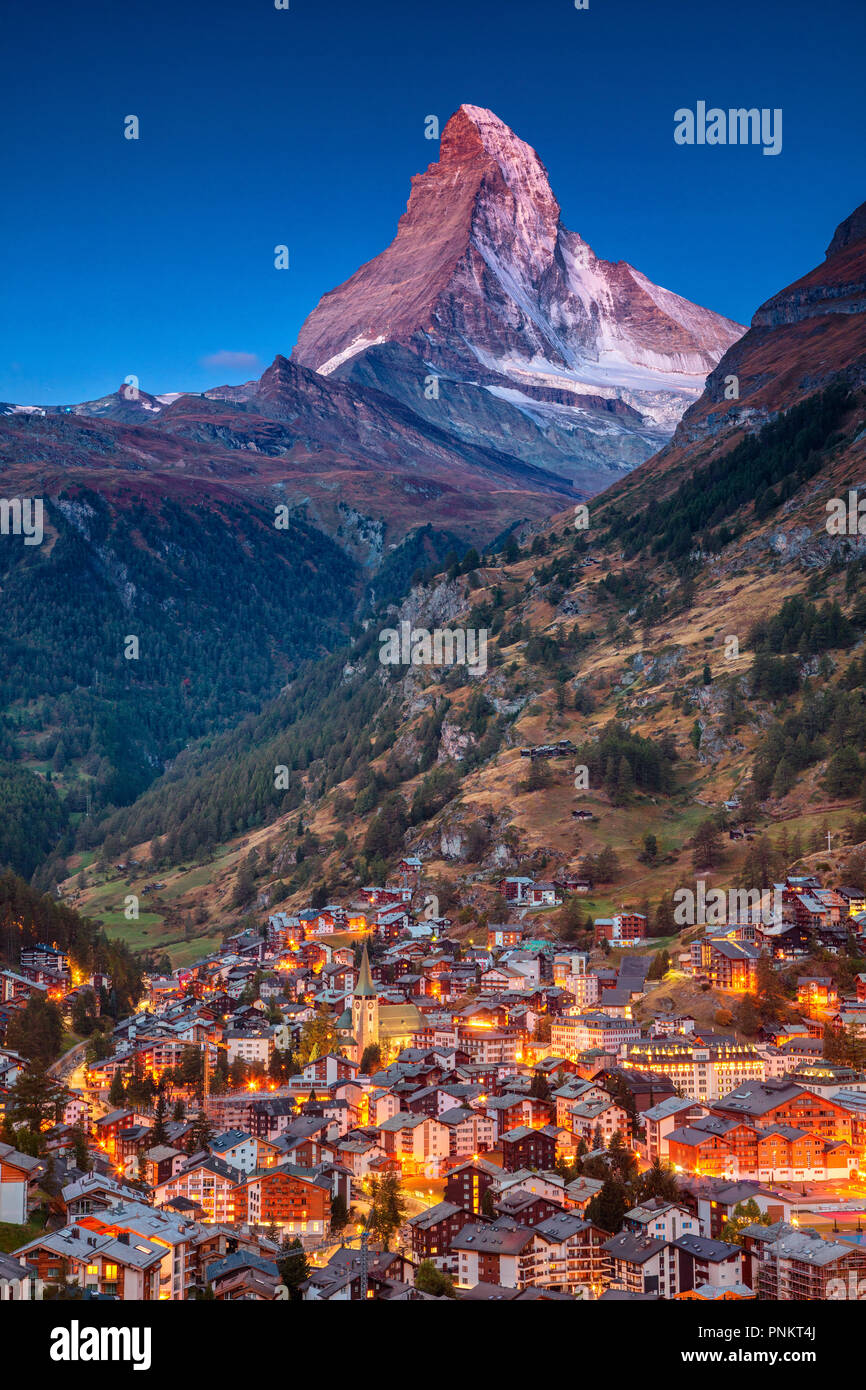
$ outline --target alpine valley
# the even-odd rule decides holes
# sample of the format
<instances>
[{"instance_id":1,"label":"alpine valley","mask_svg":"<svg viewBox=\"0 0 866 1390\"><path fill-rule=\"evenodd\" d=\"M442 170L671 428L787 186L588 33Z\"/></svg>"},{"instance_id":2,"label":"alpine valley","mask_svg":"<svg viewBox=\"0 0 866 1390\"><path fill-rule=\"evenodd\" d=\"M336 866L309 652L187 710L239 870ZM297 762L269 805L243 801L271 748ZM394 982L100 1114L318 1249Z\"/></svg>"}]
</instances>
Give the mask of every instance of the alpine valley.
<instances>
[{"instance_id":1,"label":"alpine valley","mask_svg":"<svg viewBox=\"0 0 866 1390\"><path fill-rule=\"evenodd\" d=\"M791 861L853 874L866 832L866 604L860 594L866 542L826 531L827 503L866 483L866 204L840 224L821 263L758 308L748 329L653 284L631 265L601 261L578 234L566 230L540 158L489 111L463 105L443 129L438 161L417 177L393 243L313 309L290 356L277 358L259 380L191 395L116 394L72 407L3 406L0 446L6 493L45 498L46 544L1 550L7 666L1 693L5 807L29 806L26 838L5 822L0 858L102 923L150 961L187 962L264 909L330 903L381 881L406 853L423 858L425 885L461 930L501 909L496 884L504 874L580 872L592 886L583 908L591 917L627 902L657 911L693 861L709 882L769 876ZM379 633L406 621L416 628L468 628L489 633L486 669L382 666ZM128 925L122 902L149 887L147 914ZM524 758L523 749L564 741L569 758ZM574 790L574 761L589 768L589 789ZM128 633L139 634L141 659L123 659Z\"/></svg>"}]
</instances>

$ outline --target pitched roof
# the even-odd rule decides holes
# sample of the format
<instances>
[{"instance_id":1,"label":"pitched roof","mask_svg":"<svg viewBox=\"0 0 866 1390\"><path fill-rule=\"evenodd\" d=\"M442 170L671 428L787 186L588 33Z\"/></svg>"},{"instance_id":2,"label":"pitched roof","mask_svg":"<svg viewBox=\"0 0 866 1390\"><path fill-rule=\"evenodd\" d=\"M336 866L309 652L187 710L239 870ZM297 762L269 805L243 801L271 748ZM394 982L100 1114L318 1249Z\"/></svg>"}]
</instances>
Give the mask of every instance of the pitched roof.
<instances>
[{"instance_id":1,"label":"pitched roof","mask_svg":"<svg viewBox=\"0 0 866 1390\"><path fill-rule=\"evenodd\" d=\"M410 1218L407 1224L414 1228L425 1230L461 1213L465 1209L448 1201L443 1201Z\"/></svg>"},{"instance_id":2,"label":"pitched roof","mask_svg":"<svg viewBox=\"0 0 866 1390\"><path fill-rule=\"evenodd\" d=\"M615 1258L627 1261L629 1263L641 1265L666 1249L666 1241L648 1238L639 1233L623 1232L614 1236L603 1244L603 1248Z\"/></svg>"},{"instance_id":3,"label":"pitched roof","mask_svg":"<svg viewBox=\"0 0 866 1390\"><path fill-rule=\"evenodd\" d=\"M682 1251L693 1255L697 1259L714 1263L721 1262L741 1253L739 1246L725 1242L694 1234L685 1234L670 1242L673 1246Z\"/></svg>"},{"instance_id":4,"label":"pitched roof","mask_svg":"<svg viewBox=\"0 0 866 1390\"><path fill-rule=\"evenodd\" d=\"M452 1241L452 1250L475 1250L482 1253L503 1255L518 1254L534 1239L533 1229L511 1223L504 1225L493 1223L484 1225L473 1222L464 1227Z\"/></svg>"}]
</instances>

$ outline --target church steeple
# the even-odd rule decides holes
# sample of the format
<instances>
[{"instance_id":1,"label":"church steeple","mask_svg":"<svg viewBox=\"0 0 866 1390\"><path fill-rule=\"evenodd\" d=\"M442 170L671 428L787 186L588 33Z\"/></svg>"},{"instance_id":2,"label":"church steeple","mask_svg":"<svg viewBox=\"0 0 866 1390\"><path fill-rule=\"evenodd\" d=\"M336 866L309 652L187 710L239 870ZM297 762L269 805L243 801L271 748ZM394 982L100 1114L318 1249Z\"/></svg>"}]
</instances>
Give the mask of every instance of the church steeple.
<instances>
[{"instance_id":1,"label":"church steeple","mask_svg":"<svg viewBox=\"0 0 866 1390\"><path fill-rule=\"evenodd\" d=\"M352 1004L352 1020L357 1049L357 1060L360 1061L367 1047L379 1041L379 1022L378 995L371 976L366 942L363 949L358 981L353 993Z\"/></svg>"},{"instance_id":2,"label":"church steeple","mask_svg":"<svg viewBox=\"0 0 866 1390\"><path fill-rule=\"evenodd\" d=\"M376 997L376 990L372 981L370 970L367 946L365 941L363 948L358 981L354 991L355 998L361 997L365 998Z\"/></svg>"}]
</instances>

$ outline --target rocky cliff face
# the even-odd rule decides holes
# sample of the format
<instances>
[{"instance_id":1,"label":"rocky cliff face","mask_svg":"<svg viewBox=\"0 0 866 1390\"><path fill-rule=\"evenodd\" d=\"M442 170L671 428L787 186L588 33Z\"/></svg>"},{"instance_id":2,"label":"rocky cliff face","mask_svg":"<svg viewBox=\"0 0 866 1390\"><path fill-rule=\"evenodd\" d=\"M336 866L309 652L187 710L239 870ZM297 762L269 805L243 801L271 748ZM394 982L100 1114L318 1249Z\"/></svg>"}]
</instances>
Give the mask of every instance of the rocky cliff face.
<instances>
[{"instance_id":1,"label":"rocky cliff face","mask_svg":"<svg viewBox=\"0 0 866 1390\"><path fill-rule=\"evenodd\" d=\"M463 105L443 129L439 160L412 180L412 194L392 245L325 297L302 327L292 359L327 376L368 384L408 402L465 440L483 438L567 475L591 492L610 481L610 470L629 468L659 447L669 436L686 405L700 393L706 375L743 331L741 326L657 286L628 264L602 261L581 237L565 228L546 171L537 154L490 111ZM432 374L440 376L437 395L424 394Z\"/></svg>"},{"instance_id":2,"label":"rocky cliff face","mask_svg":"<svg viewBox=\"0 0 866 1390\"><path fill-rule=\"evenodd\" d=\"M854 386L866 380L866 204L862 205L838 226L821 264L770 298L755 311L749 331L727 351L709 377L700 400L686 412L673 440L675 447L736 431L755 428L841 375ZM729 399L724 392L734 377L738 396Z\"/></svg>"}]
</instances>

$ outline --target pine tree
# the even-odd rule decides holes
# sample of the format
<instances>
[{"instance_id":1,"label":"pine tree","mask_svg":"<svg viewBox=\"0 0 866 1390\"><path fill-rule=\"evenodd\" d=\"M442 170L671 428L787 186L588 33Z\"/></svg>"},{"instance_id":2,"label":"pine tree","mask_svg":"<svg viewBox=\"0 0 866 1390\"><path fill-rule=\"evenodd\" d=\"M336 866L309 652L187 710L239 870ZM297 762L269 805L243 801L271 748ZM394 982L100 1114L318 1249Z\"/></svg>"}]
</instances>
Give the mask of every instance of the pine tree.
<instances>
[{"instance_id":1,"label":"pine tree","mask_svg":"<svg viewBox=\"0 0 866 1390\"><path fill-rule=\"evenodd\" d=\"M361 1074L365 1076L370 1076L379 1070L382 1062L380 1045L376 1043L370 1043L365 1049L362 1057L360 1066Z\"/></svg>"},{"instance_id":2,"label":"pine tree","mask_svg":"<svg viewBox=\"0 0 866 1390\"><path fill-rule=\"evenodd\" d=\"M161 1087L158 1093L155 1114L155 1121L151 1135L151 1146L164 1145L169 1141L165 1126L165 1121L167 1106L164 1092Z\"/></svg>"},{"instance_id":3,"label":"pine tree","mask_svg":"<svg viewBox=\"0 0 866 1390\"><path fill-rule=\"evenodd\" d=\"M39 1140L44 1127L57 1120L58 1108L58 1088L45 1067L34 1063L21 1073L11 1089L7 1105L7 1112L13 1125L25 1124L34 1137Z\"/></svg>"},{"instance_id":4,"label":"pine tree","mask_svg":"<svg viewBox=\"0 0 866 1390\"><path fill-rule=\"evenodd\" d=\"M415 1288L430 1295L441 1297L456 1298L456 1292L453 1279L448 1273L438 1268L431 1259L425 1259L420 1262L416 1271L414 1283Z\"/></svg>"},{"instance_id":5,"label":"pine tree","mask_svg":"<svg viewBox=\"0 0 866 1390\"><path fill-rule=\"evenodd\" d=\"M75 1166L83 1172L89 1172L93 1165L86 1134L83 1125L79 1124L73 1127L73 1153Z\"/></svg>"},{"instance_id":6,"label":"pine tree","mask_svg":"<svg viewBox=\"0 0 866 1390\"><path fill-rule=\"evenodd\" d=\"M611 1179L607 1179L598 1193L591 1199L586 1208L586 1219L592 1222L611 1234L615 1234L620 1230L624 1217L630 1206L630 1194L621 1182Z\"/></svg>"},{"instance_id":7,"label":"pine tree","mask_svg":"<svg viewBox=\"0 0 866 1390\"><path fill-rule=\"evenodd\" d=\"M349 1211L345 1199L341 1194L337 1193L332 1196L330 1208L330 1221L331 1231L338 1234L344 1230L349 1220Z\"/></svg>"},{"instance_id":8,"label":"pine tree","mask_svg":"<svg viewBox=\"0 0 866 1390\"><path fill-rule=\"evenodd\" d=\"M657 936L670 936L677 930L675 919L675 907L672 894L663 893L657 905L655 915L652 935Z\"/></svg>"},{"instance_id":9,"label":"pine tree","mask_svg":"<svg viewBox=\"0 0 866 1390\"><path fill-rule=\"evenodd\" d=\"M660 1157L656 1156L649 1168L640 1177L640 1192L641 1200L647 1200L651 1198L660 1198L666 1201L676 1201L679 1195L679 1187L675 1169L672 1164L663 1162Z\"/></svg>"},{"instance_id":10,"label":"pine tree","mask_svg":"<svg viewBox=\"0 0 866 1390\"><path fill-rule=\"evenodd\" d=\"M531 1082L529 1095L533 1098L543 1101L549 1100L550 1095L550 1087L544 1075L539 1071L534 1071Z\"/></svg>"},{"instance_id":11,"label":"pine tree","mask_svg":"<svg viewBox=\"0 0 866 1390\"><path fill-rule=\"evenodd\" d=\"M739 1031L749 1037L755 1036L760 1028L761 1017L754 998L751 994L745 994L739 1003L736 1012L736 1021Z\"/></svg>"},{"instance_id":12,"label":"pine tree","mask_svg":"<svg viewBox=\"0 0 866 1390\"><path fill-rule=\"evenodd\" d=\"M397 1174L388 1173L379 1181L373 1180L371 1187L371 1203L368 1227L382 1242L384 1249L388 1250L391 1239L403 1223L406 1213L406 1205Z\"/></svg>"},{"instance_id":13,"label":"pine tree","mask_svg":"<svg viewBox=\"0 0 866 1390\"><path fill-rule=\"evenodd\" d=\"M303 1247L299 1239L286 1237L280 1248L277 1264L282 1282L289 1290L289 1301L301 1301L302 1296L300 1285L309 1278L309 1267Z\"/></svg>"},{"instance_id":14,"label":"pine tree","mask_svg":"<svg viewBox=\"0 0 866 1390\"><path fill-rule=\"evenodd\" d=\"M114 1072L108 1095L108 1101L112 1108L121 1108L125 1105L126 1093L121 1070L118 1066Z\"/></svg>"},{"instance_id":15,"label":"pine tree","mask_svg":"<svg viewBox=\"0 0 866 1390\"><path fill-rule=\"evenodd\" d=\"M187 1154L194 1154L207 1149L213 1137L213 1132L204 1109L200 1109L192 1123L187 1139Z\"/></svg>"}]
</instances>

